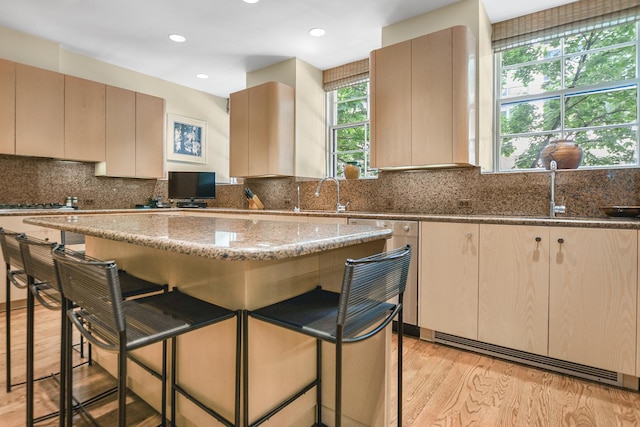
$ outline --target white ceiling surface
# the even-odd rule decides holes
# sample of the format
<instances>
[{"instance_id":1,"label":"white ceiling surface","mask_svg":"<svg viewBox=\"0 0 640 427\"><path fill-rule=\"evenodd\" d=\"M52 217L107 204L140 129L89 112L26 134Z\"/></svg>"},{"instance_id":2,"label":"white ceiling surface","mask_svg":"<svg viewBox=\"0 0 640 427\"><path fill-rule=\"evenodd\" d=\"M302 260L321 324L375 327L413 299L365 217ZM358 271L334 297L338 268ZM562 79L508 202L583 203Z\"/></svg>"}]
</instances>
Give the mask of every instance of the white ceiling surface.
<instances>
[{"instance_id":1,"label":"white ceiling surface","mask_svg":"<svg viewBox=\"0 0 640 427\"><path fill-rule=\"evenodd\" d=\"M30 34L59 43L64 49L155 77L223 97L245 88L246 73L295 57L323 70L368 57L370 51L380 47L382 27L452 4L459 0L262 0L254 5L237 0L0 0L0 26ZM496 22L576 0L483 0L491 22ZM326 36L319 38L309 36L308 31L315 27L326 28ZM177 32L188 38L185 43L173 43L167 36ZM199 73L209 74L209 78L204 80L194 77Z\"/></svg>"}]
</instances>

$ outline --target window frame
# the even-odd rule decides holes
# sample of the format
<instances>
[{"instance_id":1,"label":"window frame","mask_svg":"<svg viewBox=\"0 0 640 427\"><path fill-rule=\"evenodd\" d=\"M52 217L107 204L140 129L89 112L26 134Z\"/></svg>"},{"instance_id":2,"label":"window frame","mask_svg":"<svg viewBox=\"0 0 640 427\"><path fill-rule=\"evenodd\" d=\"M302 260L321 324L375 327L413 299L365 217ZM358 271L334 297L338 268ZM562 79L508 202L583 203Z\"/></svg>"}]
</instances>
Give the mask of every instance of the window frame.
<instances>
[{"instance_id":1,"label":"window frame","mask_svg":"<svg viewBox=\"0 0 640 427\"><path fill-rule=\"evenodd\" d=\"M344 178L343 172L338 171L338 156L341 154L358 153L362 153L364 164L360 165L361 169L360 178L373 178L377 177L377 169L369 167L368 169L365 165L370 164L371 135L370 112L370 98L371 94L370 87L370 78L365 79L343 87L359 85L366 82L367 86L367 96L356 97L341 101L337 100L337 91L344 87L334 89L326 92L327 108L327 168L327 176L331 176L337 178ZM338 116L338 104L356 101L365 100L367 107L367 120L349 123L337 124ZM364 132L365 136L364 149L339 151L337 145L337 135L340 130L352 128L363 127L365 127Z\"/></svg>"},{"instance_id":2,"label":"window frame","mask_svg":"<svg viewBox=\"0 0 640 427\"><path fill-rule=\"evenodd\" d=\"M502 140L505 136L517 138L529 136L558 135L562 138L566 136L567 130L571 133L589 131L594 131L625 127L635 132L636 137L635 156L635 164L611 165L581 165L579 169L592 169L635 168L640 167L640 21L636 21L636 41L628 41L586 51L566 53L564 44L566 39L576 34L558 37L561 41L560 52L558 56L544 58L505 67L502 67L502 56L506 49L494 51L494 128L493 151L494 171L504 173L542 171L546 170L539 167L531 168L501 169L502 151ZM625 88L636 88L636 113L635 122L591 126L567 129L565 123L566 116L564 100L568 97L584 94L596 94L619 90ZM599 83L569 88L565 87L566 67L566 62L570 57L595 53L630 46L635 46L635 77L631 79L610 81L605 83ZM555 129L521 133L507 134L502 134L502 107L506 105L534 101L543 101L550 99L558 99L560 106L560 125ZM502 84L501 80L503 71L520 67L538 64L558 60L560 64L560 73L561 89L534 94L519 95L505 98L502 93ZM528 44L533 44L548 40L533 40ZM630 24L626 22L618 25ZM514 48L524 47L519 45Z\"/></svg>"}]
</instances>

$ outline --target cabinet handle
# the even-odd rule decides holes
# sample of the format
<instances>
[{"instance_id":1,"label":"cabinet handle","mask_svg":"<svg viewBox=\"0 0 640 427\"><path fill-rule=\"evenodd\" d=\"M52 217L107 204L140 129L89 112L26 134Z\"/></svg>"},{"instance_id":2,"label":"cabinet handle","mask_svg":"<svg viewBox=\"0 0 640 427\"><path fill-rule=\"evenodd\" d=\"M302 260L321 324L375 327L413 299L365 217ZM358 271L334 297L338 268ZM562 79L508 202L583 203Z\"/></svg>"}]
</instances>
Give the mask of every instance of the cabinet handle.
<instances>
[{"instance_id":1,"label":"cabinet handle","mask_svg":"<svg viewBox=\"0 0 640 427\"><path fill-rule=\"evenodd\" d=\"M541 242L542 238L541 240L541 236L540 238L539 236L535 238L536 243L537 242Z\"/></svg>"},{"instance_id":2,"label":"cabinet handle","mask_svg":"<svg viewBox=\"0 0 640 427\"><path fill-rule=\"evenodd\" d=\"M563 244L564 243L564 239L562 238L558 238L558 242L559 244Z\"/></svg>"}]
</instances>

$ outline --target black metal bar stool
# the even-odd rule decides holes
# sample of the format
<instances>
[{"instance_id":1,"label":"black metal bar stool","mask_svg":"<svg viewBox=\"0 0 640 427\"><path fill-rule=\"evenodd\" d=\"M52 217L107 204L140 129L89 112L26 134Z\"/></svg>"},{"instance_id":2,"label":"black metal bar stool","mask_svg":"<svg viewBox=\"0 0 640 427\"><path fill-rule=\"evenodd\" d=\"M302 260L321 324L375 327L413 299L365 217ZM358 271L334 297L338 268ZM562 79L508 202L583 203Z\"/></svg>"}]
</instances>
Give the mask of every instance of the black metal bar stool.
<instances>
[{"instance_id":1,"label":"black metal bar stool","mask_svg":"<svg viewBox=\"0 0 640 427\"><path fill-rule=\"evenodd\" d=\"M61 344L60 389L65 391L65 366L65 343L67 342L65 325L66 315L62 310L62 295L52 254L52 250L57 247L57 243L38 239L21 234L15 237L20 249L30 291L27 297L27 392L26 396L27 412L27 426L32 426L36 422L44 420L60 415L61 423L64 418L64 412L58 413L53 413L34 419L34 408L33 404L34 396L34 334L35 330L34 311L35 299L46 308L53 310L61 310ZM123 298L166 291L167 286L149 282L130 275L120 269L118 273L120 280L127 286L123 286ZM115 391L114 388L89 399L90 403ZM64 408L64 397L61 391L60 408ZM78 402L81 406L89 402Z\"/></svg>"},{"instance_id":2,"label":"black metal bar stool","mask_svg":"<svg viewBox=\"0 0 640 427\"><path fill-rule=\"evenodd\" d=\"M92 344L109 351L118 353L118 426L126 426L126 385L127 371L126 362L128 352L162 341L162 419L164 424L166 417L167 341L171 339L172 353L171 392L171 423L175 425L176 393L182 394L223 424L228 426L239 425L240 388L241 326L239 313L187 295L174 288L170 292L123 301L119 296L121 292L116 263L112 261L102 261L58 247L52 251L66 304L65 310L70 321L67 327L73 324ZM235 421L231 421L188 394L176 384L176 353L177 337L188 332L232 318L236 319ZM66 357L66 384L72 385L72 371ZM66 407L71 408L70 391L66 397ZM68 341L64 351L70 353L70 346ZM66 417L67 425L71 426L71 417ZM69 306L72 301L75 307ZM67 330L67 340L70 335Z\"/></svg>"},{"instance_id":3,"label":"black metal bar stool","mask_svg":"<svg viewBox=\"0 0 640 427\"><path fill-rule=\"evenodd\" d=\"M309 292L257 310L244 312L244 386L243 390L244 404L244 425L258 426L316 386L316 419L317 425L322 425L322 378L321 341L335 343L336 358L335 427L341 426L342 410L342 358L343 344L359 342L372 337L385 328L398 315L398 426L402 423L402 299L406 284L412 247L408 246L356 260L347 259L345 266L341 292L337 293L323 290L319 287ZM252 423L248 419L248 391L249 383L248 360L248 316L303 334L316 338L317 374L315 379ZM389 301L398 296L398 303Z\"/></svg>"},{"instance_id":4,"label":"black metal bar stool","mask_svg":"<svg viewBox=\"0 0 640 427\"><path fill-rule=\"evenodd\" d=\"M6 297L5 308L6 338L6 391L10 393L13 386L25 384L23 382L17 383L12 383L11 366L11 291L12 285L19 289L23 289L27 288L27 280L19 247L15 239L20 233L4 229L0 226L0 249L2 249L3 256L5 263L6 276L7 280L5 293Z\"/></svg>"}]
</instances>

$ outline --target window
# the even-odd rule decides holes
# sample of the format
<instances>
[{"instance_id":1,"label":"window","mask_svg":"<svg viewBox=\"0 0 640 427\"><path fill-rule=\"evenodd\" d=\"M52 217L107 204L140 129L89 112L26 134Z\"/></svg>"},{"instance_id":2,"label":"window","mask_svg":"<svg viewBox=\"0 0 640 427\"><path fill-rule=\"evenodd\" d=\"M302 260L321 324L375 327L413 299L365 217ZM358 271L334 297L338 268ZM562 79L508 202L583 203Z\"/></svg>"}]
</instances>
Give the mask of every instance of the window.
<instances>
[{"instance_id":1,"label":"window","mask_svg":"<svg viewBox=\"0 0 640 427\"><path fill-rule=\"evenodd\" d=\"M337 89L327 93L328 98L329 150L330 157L328 175L336 177L344 177L344 166L354 161L361 169L361 177L371 177L377 175L377 171L371 170L369 151L370 147L369 116L369 81L364 81L357 84Z\"/></svg>"},{"instance_id":2,"label":"window","mask_svg":"<svg viewBox=\"0 0 640 427\"><path fill-rule=\"evenodd\" d=\"M559 139L574 140L584 149L581 167L639 166L638 123L639 85L637 61L638 57L638 23L628 23L606 28L600 28L548 41L538 42L496 53L496 103L498 162L499 171L543 168L539 153L551 141Z\"/></svg>"}]
</instances>

